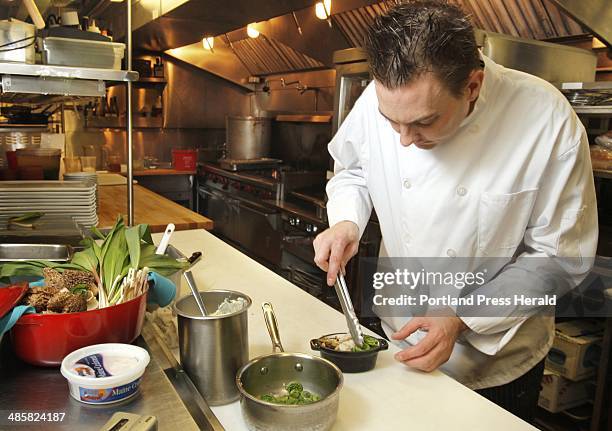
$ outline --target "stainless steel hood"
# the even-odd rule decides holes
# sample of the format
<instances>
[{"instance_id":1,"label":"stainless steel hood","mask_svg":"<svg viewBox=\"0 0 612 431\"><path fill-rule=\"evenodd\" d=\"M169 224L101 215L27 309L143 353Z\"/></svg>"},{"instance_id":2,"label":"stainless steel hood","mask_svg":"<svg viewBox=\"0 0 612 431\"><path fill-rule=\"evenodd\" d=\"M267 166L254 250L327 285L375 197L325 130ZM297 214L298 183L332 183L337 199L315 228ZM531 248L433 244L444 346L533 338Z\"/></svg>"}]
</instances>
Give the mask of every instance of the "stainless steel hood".
<instances>
[{"instance_id":1,"label":"stainless steel hood","mask_svg":"<svg viewBox=\"0 0 612 431\"><path fill-rule=\"evenodd\" d=\"M314 5L312 0L287 0L283 1L273 0L157 0L140 0L133 3L133 36L134 46L140 49L154 51L162 51L192 44L202 40L205 35L220 35L244 27L250 23L263 21ZM112 20L116 36L123 37L124 29L123 18L112 13L115 8L109 7L104 15L108 19Z\"/></svg>"},{"instance_id":2,"label":"stainless steel hood","mask_svg":"<svg viewBox=\"0 0 612 431\"><path fill-rule=\"evenodd\" d=\"M612 49L612 5L610 0L551 0L568 14L587 27L610 49Z\"/></svg>"},{"instance_id":3,"label":"stainless steel hood","mask_svg":"<svg viewBox=\"0 0 612 431\"><path fill-rule=\"evenodd\" d=\"M314 0L133 0L134 45L139 50L162 51L169 55L249 89L254 89L248 82L248 76L272 74L333 67L333 52L347 48L361 46L368 27L377 15L383 13L399 0L332 0L332 16L329 22L317 19L314 13ZM502 2L463 0L453 0L471 16L477 28L527 39L544 39L583 34L589 31L549 0L510 0ZM110 0L99 0L100 4L94 8L102 11L102 16L113 21L112 27L116 37L121 38L124 19ZM202 37L215 35L214 52L206 51L201 46ZM257 39L249 39L245 30L246 25L253 22L262 35ZM559 3L574 3L605 4L611 0L553 0ZM606 33L585 20L579 20L600 34ZM604 13L611 14L609 6Z\"/></svg>"}]
</instances>

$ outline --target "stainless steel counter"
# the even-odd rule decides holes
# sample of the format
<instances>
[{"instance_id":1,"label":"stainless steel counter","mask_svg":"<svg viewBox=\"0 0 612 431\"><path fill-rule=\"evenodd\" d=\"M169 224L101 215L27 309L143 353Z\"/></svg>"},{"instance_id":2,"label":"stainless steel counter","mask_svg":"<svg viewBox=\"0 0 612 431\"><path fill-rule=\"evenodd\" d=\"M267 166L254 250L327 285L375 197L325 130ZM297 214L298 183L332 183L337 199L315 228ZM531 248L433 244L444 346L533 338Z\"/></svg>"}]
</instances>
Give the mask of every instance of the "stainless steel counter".
<instances>
[{"instance_id":1,"label":"stainless steel counter","mask_svg":"<svg viewBox=\"0 0 612 431\"><path fill-rule=\"evenodd\" d=\"M81 403L70 397L67 382L60 372L58 368L40 368L27 365L15 358L5 336L0 349L0 430L99 430L115 412L125 412L143 415L152 415L157 417L159 430L224 430L198 392L161 340L155 327L147 321L139 338L137 344L149 351L151 360L143 377L139 394L127 401L105 406L92 406ZM7 419L10 413L18 412L57 412L65 414L62 422L24 422L16 423Z\"/></svg>"}]
</instances>

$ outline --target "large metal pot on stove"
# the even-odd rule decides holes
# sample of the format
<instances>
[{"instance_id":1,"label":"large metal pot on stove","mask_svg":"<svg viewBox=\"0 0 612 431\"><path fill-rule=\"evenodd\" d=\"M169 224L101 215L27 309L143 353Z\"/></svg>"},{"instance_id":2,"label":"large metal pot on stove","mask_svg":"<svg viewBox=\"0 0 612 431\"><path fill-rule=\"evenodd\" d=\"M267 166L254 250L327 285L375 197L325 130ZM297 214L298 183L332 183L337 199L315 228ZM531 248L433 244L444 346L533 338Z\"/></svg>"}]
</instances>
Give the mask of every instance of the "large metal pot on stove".
<instances>
[{"instance_id":1,"label":"large metal pot on stove","mask_svg":"<svg viewBox=\"0 0 612 431\"><path fill-rule=\"evenodd\" d=\"M226 159L238 160L257 159L269 156L271 144L271 119L263 117L243 116L226 116Z\"/></svg>"}]
</instances>

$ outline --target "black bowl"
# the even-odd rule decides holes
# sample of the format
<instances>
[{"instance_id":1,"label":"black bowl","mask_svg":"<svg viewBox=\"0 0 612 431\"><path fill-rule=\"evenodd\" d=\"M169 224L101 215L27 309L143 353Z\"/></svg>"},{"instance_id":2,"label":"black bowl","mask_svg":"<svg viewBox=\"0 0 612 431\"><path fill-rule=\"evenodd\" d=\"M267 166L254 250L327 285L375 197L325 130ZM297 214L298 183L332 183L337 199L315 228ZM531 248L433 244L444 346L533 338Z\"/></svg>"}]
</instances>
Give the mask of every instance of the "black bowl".
<instances>
[{"instance_id":1,"label":"black bowl","mask_svg":"<svg viewBox=\"0 0 612 431\"><path fill-rule=\"evenodd\" d=\"M378 352L384 350L388 350L388 342L384 339L378 337L379 347L371 350L359 352L343 351L338 351L322 346L320 342L321 339L337 335L345 335L345 333L335 333L326 335L310 340L310 345L312 350L320 351L321 357L332 362L338 366L342 372L349 373L356 373L368 371L374 368L377 360Z\"/></svg>"}]
</instances>

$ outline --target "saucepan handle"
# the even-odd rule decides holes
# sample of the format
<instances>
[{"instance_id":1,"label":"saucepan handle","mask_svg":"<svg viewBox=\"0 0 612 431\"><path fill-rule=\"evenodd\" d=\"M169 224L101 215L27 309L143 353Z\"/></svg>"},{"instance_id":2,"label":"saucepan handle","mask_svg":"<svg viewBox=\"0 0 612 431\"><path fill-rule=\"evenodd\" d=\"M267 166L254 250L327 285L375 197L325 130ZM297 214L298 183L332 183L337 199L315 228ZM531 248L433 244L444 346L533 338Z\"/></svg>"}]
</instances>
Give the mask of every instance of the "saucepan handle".
<instances>
[{"instance_id":1,"label":"saucepan handle","mask_svg":"<svg viewBox=\"0 0 612 431\"><path fill-rule=\"evenodd\" d=\"M266 302L262 304L262 308L267 329L271 339L273 347L273 352L284 352L280 337L278 326L275 314L271 303Z\"/></svg>"}]
</instances>

